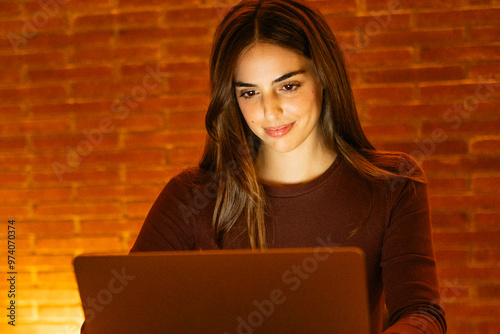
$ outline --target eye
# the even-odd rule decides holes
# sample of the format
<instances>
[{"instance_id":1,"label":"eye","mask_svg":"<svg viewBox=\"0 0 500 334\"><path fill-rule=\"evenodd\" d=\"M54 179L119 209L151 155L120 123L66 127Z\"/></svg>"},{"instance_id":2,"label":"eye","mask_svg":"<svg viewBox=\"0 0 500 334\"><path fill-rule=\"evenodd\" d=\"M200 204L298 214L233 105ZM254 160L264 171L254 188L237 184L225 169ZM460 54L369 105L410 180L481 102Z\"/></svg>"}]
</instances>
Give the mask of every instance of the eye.
<instances>
[{"instance_id":1,"label":"eye","mask_svg":"<svg viewBox=\"0 0 500 334\"><path fill-rule=\"evenodd\" d=\"M242 97L246 99L248 99L257 94L256 91L242 91L240 95L240 97Z\"/></svg>"},{"instance_id":2,"label":"eye","mask_svg":"<svg viewBox=\"0 0 500 334\"><path fill-rule=\"evenodd\" d=\"M295 91L301 86L300 84L296 83L286 83L282 88L282 90L290 92Z\"/></svg>"}]
</instances>

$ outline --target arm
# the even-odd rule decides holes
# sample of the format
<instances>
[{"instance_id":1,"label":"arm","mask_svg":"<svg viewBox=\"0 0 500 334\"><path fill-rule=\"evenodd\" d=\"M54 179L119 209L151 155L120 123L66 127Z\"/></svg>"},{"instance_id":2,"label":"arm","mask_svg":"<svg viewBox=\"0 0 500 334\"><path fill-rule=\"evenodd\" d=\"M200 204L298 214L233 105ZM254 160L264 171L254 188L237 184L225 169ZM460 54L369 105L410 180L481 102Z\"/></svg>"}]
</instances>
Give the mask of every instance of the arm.
<instances>
[{"instance_id":1,"label":"arm","mask_svg":"<svg viewBox=\"0 0 500 334\"><path fill-rule=\"evenodd\" d=\"M383 333L414 334L439 334L446 333L446 323L444 317L444 312L440 305L436 267L433 246L426 185L415 181L407 180L390 194L392 204L389 214L389 224L384 237L381 263L386 302L390 317L389 321L390 327Z\"/></svg>"}]
</instances>

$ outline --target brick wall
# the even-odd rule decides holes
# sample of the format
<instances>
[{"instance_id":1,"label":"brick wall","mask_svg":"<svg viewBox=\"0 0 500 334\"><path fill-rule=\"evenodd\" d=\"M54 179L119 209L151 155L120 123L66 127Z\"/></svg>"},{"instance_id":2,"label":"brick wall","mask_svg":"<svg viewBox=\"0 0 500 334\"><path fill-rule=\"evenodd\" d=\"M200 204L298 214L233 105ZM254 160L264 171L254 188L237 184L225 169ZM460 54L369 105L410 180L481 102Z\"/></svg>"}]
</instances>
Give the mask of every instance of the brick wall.
<instances>
[{"instance_id":1,"label":"brick wall","mask_svg":"<svg viewBox=\"0 0 500 334\"><path fill-rule=\"evenodd\" d=\"M232 0L1 0L0 7L0 206L1 232L0 250L7 252L7 221L14 217L17 229L16 252L18 307L16 333L76 333L83 318L72 268L72 257L83 252L128 252L152 203L168 179L199 158L204 139L203 120L208 101L207 65L211 40L216 24ZM381 148L409 152L424 165L428 178L440 279L451 334L500 333L500 100L500 0L339 0L316 2L341 42L346 55L363 124L370 139ZM13 332L3 315L0 332ZM1 292L0 307L7 306L6 293ZM8 284L2 278L0 288L5 292Z\"/></svg>"}]
</instances>

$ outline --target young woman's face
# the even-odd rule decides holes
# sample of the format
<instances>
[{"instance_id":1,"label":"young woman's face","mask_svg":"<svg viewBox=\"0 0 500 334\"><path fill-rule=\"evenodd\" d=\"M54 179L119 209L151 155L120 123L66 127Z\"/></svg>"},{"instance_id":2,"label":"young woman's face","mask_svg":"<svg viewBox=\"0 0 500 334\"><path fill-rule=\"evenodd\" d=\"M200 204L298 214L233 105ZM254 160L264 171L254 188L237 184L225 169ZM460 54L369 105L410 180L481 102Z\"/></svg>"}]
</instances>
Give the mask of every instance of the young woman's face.
<instances>
[{"instance_id":1,"label":"young woman's face","mask_svg":"<svg viewBox=\"0 0 500 334\"><path fill-rule=\"evenodd\" d=\"M288 49L267 43L257 43L239 56L235 70L235 94L242 113L248 125L255 135L261 139L261 149L283 153L292 151L300 147L315 147L320 138L317 127L322 105L322 88L315 74L312 61Z\"/></svg>"}]
</instances>

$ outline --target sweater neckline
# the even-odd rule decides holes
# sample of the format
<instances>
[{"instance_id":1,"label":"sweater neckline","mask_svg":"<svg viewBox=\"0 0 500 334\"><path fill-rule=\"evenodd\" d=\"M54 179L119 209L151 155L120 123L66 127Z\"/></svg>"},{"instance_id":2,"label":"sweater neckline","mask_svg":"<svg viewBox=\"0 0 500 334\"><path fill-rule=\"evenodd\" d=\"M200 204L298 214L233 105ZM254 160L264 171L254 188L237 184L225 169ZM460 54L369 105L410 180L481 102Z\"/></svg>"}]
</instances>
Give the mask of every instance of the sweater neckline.
<instances>
[{"instance_id":1,"label":"sweater neckline","mask_svg":"<svg viewBox=\"0 0 500 334\"><path fill-rule=\"evenodd\" d=\"M292 197L299 196L314 190L321 186L326 182L338 171L342 161L342 159L338 154L335 159L325 172L316 178L308 182L295 185L276 186L262 183L265 192L268 197Z\"/></svg>"}]
</instances>

